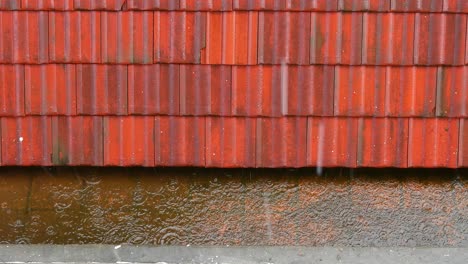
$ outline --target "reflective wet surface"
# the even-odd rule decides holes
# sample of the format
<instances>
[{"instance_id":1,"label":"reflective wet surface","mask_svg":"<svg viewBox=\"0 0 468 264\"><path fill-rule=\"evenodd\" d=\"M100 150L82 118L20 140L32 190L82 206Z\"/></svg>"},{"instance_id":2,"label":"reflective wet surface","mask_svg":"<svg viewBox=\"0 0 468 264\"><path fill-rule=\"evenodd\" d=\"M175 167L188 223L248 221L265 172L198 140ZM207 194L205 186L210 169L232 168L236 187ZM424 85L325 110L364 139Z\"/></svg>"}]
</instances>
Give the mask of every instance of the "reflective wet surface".
<instances>
[{"instance_id":1,"label":"reflective wet surface","mask_svg":"<svg viewBox=\"0 0 468 264\"><path fill-rule=\"evenodd\" d=\"M159 169L136 168L9 168L0 168L0 243L43 243L66 244L98 243L111 244L206 245L299 245L330 246L468 246L468 170L371 170L327 169L319 176L314 169L287 170L239 169L228 170L224 169L169 168Z\"/></svg>"}]
</instances>

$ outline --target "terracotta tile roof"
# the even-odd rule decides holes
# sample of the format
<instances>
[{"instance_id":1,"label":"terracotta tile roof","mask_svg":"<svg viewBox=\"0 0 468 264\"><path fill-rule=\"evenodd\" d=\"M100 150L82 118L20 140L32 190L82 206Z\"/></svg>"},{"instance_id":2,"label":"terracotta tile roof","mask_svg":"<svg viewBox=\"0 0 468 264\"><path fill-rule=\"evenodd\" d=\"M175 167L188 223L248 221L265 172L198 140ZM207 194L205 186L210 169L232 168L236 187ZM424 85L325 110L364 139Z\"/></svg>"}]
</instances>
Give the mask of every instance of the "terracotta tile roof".
<instances>
[{"instance_id":1,"label":"terracotta tile roof","mask_svg":"<svg viewBox=\"0 0 468 264\"><path fill-rule=\"evenodd\" d=\"M303 167L307 166L350 167L468 167L468 156L468 39L467 28L468 0L208 0L0 0L0 165L190 166L213 167Z\"/></svg>"}]
</instances>

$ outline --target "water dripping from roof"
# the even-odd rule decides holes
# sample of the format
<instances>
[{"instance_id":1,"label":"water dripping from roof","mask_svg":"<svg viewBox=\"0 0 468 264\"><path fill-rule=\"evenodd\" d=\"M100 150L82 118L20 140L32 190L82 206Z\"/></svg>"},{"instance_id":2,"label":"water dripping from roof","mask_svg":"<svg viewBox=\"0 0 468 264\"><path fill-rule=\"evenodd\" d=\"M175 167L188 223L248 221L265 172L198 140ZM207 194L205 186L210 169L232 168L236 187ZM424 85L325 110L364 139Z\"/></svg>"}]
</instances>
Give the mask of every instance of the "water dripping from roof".
<instances>
[{"instance_id":1,"label":"water dripping from roof","mask_svg":"<svg viewBox=\"0 0 468 264\"><path fill-rule=\"evenodd\" d=\"M281 111L282 115L287 115L288 113L288 68L286 63L284 61L281 65Z\"/></svg>"},{"instance_id":2,"label":"water dripping from roof","mask_svg":"<svg viewBox=\"0 0 468 264\"><path fill-rule=\"evenodd\" d=\"M318 175L322 175L323 171L323 166L322 168L323 162L323 158L324 138L325 129L324 131L324 125L321 121L319 124L318 139L317 158L317 164L316 171Z\"/></svg>"}]
</instances>

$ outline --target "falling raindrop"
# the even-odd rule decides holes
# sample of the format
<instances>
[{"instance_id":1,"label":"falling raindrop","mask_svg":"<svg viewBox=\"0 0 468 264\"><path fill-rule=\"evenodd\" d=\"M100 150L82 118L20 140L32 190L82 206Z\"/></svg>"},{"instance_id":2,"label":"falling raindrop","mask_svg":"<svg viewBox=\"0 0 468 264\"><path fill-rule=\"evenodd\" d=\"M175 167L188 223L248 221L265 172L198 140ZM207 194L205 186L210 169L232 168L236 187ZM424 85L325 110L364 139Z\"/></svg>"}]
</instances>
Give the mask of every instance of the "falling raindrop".
<instances>
[{"instance_id":1,"label":"falling raindrop","mask_svg":"<svg viewBox=\"0 0 468 264\"><path fill-rule=\"evenodd\" d=\"M317 164L316 171L318 175L322 175L323 171L323 164L324 144L324 134L325 132L324 125L321 121L319 124L318 139L317 158Z\"/></svg>"}]
</instances>

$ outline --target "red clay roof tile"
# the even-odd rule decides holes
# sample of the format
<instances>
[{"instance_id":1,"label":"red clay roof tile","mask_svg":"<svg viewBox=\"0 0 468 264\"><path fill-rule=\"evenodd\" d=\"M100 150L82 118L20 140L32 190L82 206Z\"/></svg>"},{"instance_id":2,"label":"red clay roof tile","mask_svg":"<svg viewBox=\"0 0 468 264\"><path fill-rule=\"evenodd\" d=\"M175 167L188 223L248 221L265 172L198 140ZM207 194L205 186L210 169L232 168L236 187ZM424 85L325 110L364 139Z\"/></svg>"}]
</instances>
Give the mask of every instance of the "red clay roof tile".
<instances>
[{"instance_id":1,"label":"red clay roof tile","mask_svg":"<svg viewBox=\"0 0 468 264\"><path fill-rule=\"evenodd\" d=\"M99 166L103 165L103 159L104 155L103 148L103 117L95 116L59 116L55 117L52 117L53 159L53 165L61 165L80 166L84 165L91 166Z\"/></svg>"},{"instance_id":2,"label":"red clay roof tile","mask_svg":"<svg viewBox=\"0 0 468 264\"><path fill-rule=\"evenodd\" d=\"M128 65L128 110L129 114L146 115L154 115L158 114L165 115L179 115L180 101L179 85L180 79L180 65L174 64L154 64L150 65Z\"/></svg>"},{"instance_id":3,"label":"red clay roof tile","mask_svg":"<svg viewBox=\"0 0 468 264\"><path fill-rule=\"evenodd\" d=\"M207 27L206 48L201 51L203 64L238 64L243 65L250 64L254 65L257 64L257 54L258 16L258 12L213 12L207 14Z\"/></svg>"},{"instance_id":4,"label":"red clay roof tile","mask_svg":"<svg viewBox=\"0 0 468 264\"><path fill-rule=\"evenodd\" d=\"M291 116L333 116L333 101L334 89L332 89L335 79L335 68L331 66L327 65L295 66L289 66L287 67L283 65L280 69L281 81L281 90L282 108L283 114Z\"/></svg>"},{"instance_id":5,"label":"red clay roof tile","mask_svg":"<svg viewBox=\"0 0 468 264\"><path fill-rule=\"evenodd\" d=\"M388 11L390 8L390 0L365 0L367 1L359 0L338 0L338 10L343 11ZM333 2L335 1L331 1L329 2Z\"/></svg>"},{"instance_id":6,"label":"red clay roof tile","mask_svg":"<svg viewBox=\"0 0 468 264\"><path fill-rule=\"evenodd\" d=\"M61 63L99 63L101 60L101 16L100 12L90 11L92 12L51 12L49 23L49 42L50 62Z\"/></svg>"},{"instance_id":7,"label":"red clay roof tile","mask_svg":"<svg viewBox=\"0 0 468 264\"><path fill-rule=\"evenodd\" d=\"M87 115L127 115L127 66L123 65L87 64L89 65L77 65L76 69L77 87L77 113Z\"/></svg>"},{"instance_id":8,"label":"red clay roof tile","mask_svg":"<svg viewBox=\"0 0 468 264\"><path fill-rule=\"evenodd\" d=\"M307 147L306 143L307 133L307 118L301 117L292 117L290 118L261 118L257 119L256 134L256 167L302 167L306 166L306 151Z\"/></svg>"},{"instance_id":9,"label":"red clay roof tile","mask_svg":"<svg viewBox=\"0 0 468 264\"><path fill-rule=\"evenodd\" d=\"M414 118L410 118L409 121L408 167L446 167L453 168L457 167L458 153L458 147L459 119L450 119L438 118L434 119Z\"/></svg>"},{"instance_id":10,"label":"red clay roof tile","mask_svg":"<svg viewBox=\"0 0 468 264\"><path fill-rule=\"evenodd\" d=\"M180 9L180 1L178 0L127 0L126 4L126 8L130 10L176 10Z\"/></svg>"},{"instance_id":11,"label":"red clay roof tile","mask_svg":"<svg viewBox=\"0 0 468 264\"><path fill-rule=\"evenodd\" d=\"M21 0L21 9L24 10L73 10L74 5L73 4L73 0Z\"/></svg>"},{"instance_id":12,"label":"red clay roof tile","mask_svg":"<svg viewBox=\"0 0 468 264\"><path fill-rule=\"evenodd\" d=\"M205 132L206 130L205 117L184 117L172 116L162 117L156 117L154 128L155 128L155 164L165 166L205 166L205 138L206 140Z\"/></svg>"},{"instance_id":13,"label":"red clay roof tile","mask_svg":"<svg viewBox=\"0 0 468 264\"><path fill-rule=\"evenodd\" d=\"M463 67L438 67L437 84L437 103L436 114L437 116L456 117L468 117L468 65Z\"/></svg>"},{"instance_id":14,"label":"red clay roof tile","mask_svg":"<svg viewBox=\"0 0 468 264\"><path fill-rule=\"evenodd\" d=\"M25 114L24 107L24 78L25 80L24 71L24 66L16 64L17 65L0 65L0 116L21 116Z\"/></svg>"},{"instance_id":15,"label":"red clay roof tile","mask_svg":"<svg viewBox=\"0 0 468 264\"><path fill-rule=\"evenodd\" d=\"M357 156L357 165L365 167L399 167L403 168L407 167L408 155L408 119L404 118L362 118L359 120L358 131Z\"/></svg>"},{"instance_id":16,"label":"red clay roof tile","mask_svg":"<svg viewBox=\"0 0 468 264\"><path fill-rule=\"evenodd\" d=\"M337 9L337 1L321 0L282 0L286 2L285 6L287 10L304 11L308 10L311 11L336 11Z\"/></svg>"},{"instance_id":17,"label":"red clay roof tile","mask_svg":"<svg viewBox=\"0 0 468 264\"><path fill-rule=\"evenodd\" d=\"M310 64L361 64L362 42L362 13L339 13L335 12L331 13L313 12L311 15L311 29L310 52Z\"/></svg>"},{"instance_id":18,"label":"red clay roof tile","mask_svg":"<svg viewBox=\"0 0 468 264\"><path fill-rule=\"evenodd\" d=\"M259 14L258 45L258 64L309 64L310 27L310 13L306 12L262 12Z\"/></svg>"},{"instance_id":19,"label":"red clay roof tile","mask_svg":"<svg viewBox=\"0 0 468 264\"><path fill-rule=\"evenodd\" d=\"M49 61L48 46L48 12L43 12L0 11L0 63L45 63Z\"/></svg>"},{"instance_id":20,"label":"red clay roof tile","mask_svg":"<svg viewBox=\"0 0 468 264\"><path fill-rule=\"evenodd\" d=\"M386 74L385 67L353 66L337 66L335 72L334 107L334 116L385 116L385 100L386 92L385 88ZM391 101L391 104L395 104L398 101Z\"/></svg>"},{"instance_id":21,"label":"red clay roof tile","mask_svg":"<svg viewBox=\"0 0 468 264\"><path fill-rule=\"evenodd\" d=\"M102 63L147 64L153 63L153 12L134 12L131 11L127 12L101 12L101 43Z\"/></svg>"},{"instance_id":22,"label":"red clay roof tile","mask_svg":"<svg viewBox=\"0 0 468 264\"><path fill-rule=\"evenodd\" d=\"M386 76L386 93L385 112L387 116L407 117L410 116L429 117L434 116L435 112L437 72L436 67L416 67L387 67Z\"/></svg>"},{"instance_id":23,"label":"red clay roof tile","mask_svg":"<svg viewBox=\"0 0 468 264\"><path fill-rule=\"evenodd\" d=\"M21 7L21 0L0 0L0 10L19 10Z\"/></svg>"},{"instance_id":24,"label":"red clay roof tile","mask_svg":"<svg viewBox=\"0 0 468 264\"><path fill-rule=\"evenodd\" d=\"M0 165L40 165L264 167L340 166L351 167L447 167L467 166L465 122L468 98L467 66L468 62L467 5L461 0L335 0L209 0L72 0L60 1L0 0L0 13Z\"/></svg>"},{"instance_id":25,"label":"red clay roof tile","mask_svg":"<svg viewBox=\"0 0 468 264\"><path fill-rule=\"evenodd\" d=\"M26 115L76 115L76 78L75 65L71 64L46 64L42 65L25 65L25 82L24 89L25 111Z\"/></svg>"},{"instance_id":26,"label":"red clay roof tile","mask_svg":"<svg viewBox=\"0 0 468 264\"><path fill-rule=\"evenodd\" d=\"M459 150L458 167L468 167L468 123L467 119L461 119L460 122L460 129L459 146Z\"/></svg>"},{"instance_id":27,"label":"red clay roof tile","mask_svg":"<svg viewBox=\"0 0 468 264\"><path fill-rule=\"evenodd\" d=\"M255 167L255 161L256 123L256 119L251 118L220 117L222 118L206 118L206 167Z\"/></svg>"},{"instance_id":28,"label":"red clay roof tile","mask_svg":"<svg viewBox=\"0 0 468 264\"><path fill-rule=\"evenodd\" d=\"M5 117L1 118L2 125L1 126L2 144L1 151L2 165L16 165L29 166L33 165L40 166L45 166L52 165L52 143L51 122L51 118L46 116L30 116L21 118Z\"/></svg>"},{"instance_id":29,"label":"red clay roof tile","mask_svg":"<svg viewBox=\"0 0 468 264\"><path fill-rule=\"evenodd\" d=\"M463 65L464 61L463 56L466 38L466 34L467 22L466 15L462 14L444 14L436 13L432 14L422 13L415 14L415 28L414 51L414 63L418 65L433 65L437 64L450 65Z\"/></svg>"},{"instance_id":30,"label":"red clay roof tile","mask_svg":"<svg viewBox=\"0 0 468 264\"><path fill-rule=\"evenodd\" d=\"M202 1L196 0L179 0L180 2L180 9L185 10L198 11L202 10L213 11L228 11L232 10L232 0L206 0Z\"/></svg>"},{"instance_id":31,"label":"red clay roof tile","mask_svg":"<svg viewBox=\"0 0 468 264\"><path fill-rule=\"evenodd\" d=\"M443 3L444 0L391 0L391 10L393 11L404 12L440 12L442 11Z\"/></svg>"},{"instance_id":32,"label":"red clay roof tile","mask_svg":"<svg viewBox=\"0 0 468 264\"><path fill-rule=\"evenodd\" d=\"M358 124L358 118L317 117L319 118L309 117L307 127L307 166L328 167L344 166L353 168L357 166L357 160Z\"/></svg>"},{"instance_id":33,"label":"red clay roof tile","mask_svg":"<svg viewBox=\"0 0 468 264\"><path fill-rule=\"evenodd\" d=\"M103 120L103 124L104 128L103 132L104 144L104 165L125 166L154 166L154 157L155 153L154 148L154 118L150 116L145 116L131 117L133 116L118 117L106 116Z\"/></svg>"},{"instance_id":34,"label":"red clay roof tile","mask_svg":"<svg viewBox=\"0 0 468 264\"><path fill-rule=\"evenodd\" d=\"M414 14L402 13L365 13L363 16L363 41L362 46L363 50L362 57L362 64L381 65L409 65L413 64L413 50L414 28Z\"/></svg>"},{"instance_id":35,"label":"red clay roof tile","mask_svg":"<svg viewBox=\"0 0 468 264\"><path fill-rule=\"evenodd\" d=\"M468 1L464 0L444 0L443 7L443 11L448 12L457 12L468 13Z\"/></svg>"},{"instance_id":36,"label":"red clay roof tile","mask_svg":"<svg viewBox=\"0 0 468 264\"><path fill-rule=\"evenodd\" d=\"M180 65L180 115L213 115L217 116L228 115L231 111L230 105L231 99L231 67L222 65Z\"/></svg>"},{"instance_id":37,"label":"red clay roof tile","mask_svg":"<svg viewBox=\"0 0 468 264\"><path fill-rule=\"evenodd\" d=\"M205 33L206 27L206 12L154 12L154 63L201 63L200 52L206 46L206 39Z\"/></svg>"},{"instance_id":38,"label":"red clay roof tile","mask_svg":"<svg viewBox=\"0 0 468 264\"><path fill-rule=\"evenodd\" d=\"M124 9L124 4L127 0L73 0L74 2L74 8L77 10L113 10L115 11Z\"/></svg>"}]
</instances>

